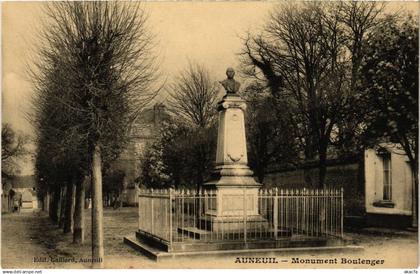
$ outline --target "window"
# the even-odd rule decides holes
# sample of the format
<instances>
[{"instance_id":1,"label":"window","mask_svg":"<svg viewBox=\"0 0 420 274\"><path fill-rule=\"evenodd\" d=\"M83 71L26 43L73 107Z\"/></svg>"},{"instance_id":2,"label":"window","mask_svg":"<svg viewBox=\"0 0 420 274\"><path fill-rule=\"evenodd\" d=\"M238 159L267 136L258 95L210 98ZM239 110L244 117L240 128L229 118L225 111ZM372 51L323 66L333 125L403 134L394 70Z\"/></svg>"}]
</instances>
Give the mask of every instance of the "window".
<instances>
[{"instance_id":1,"label":"window","mask_svg":"<svg viewBox=\"0 0 420 274\"><path fill-rule=\"evenodd\" d=\"M391 163L391 156L389 152L381 154L383 165L383 200L386 201L391 201L392 199L392 184Z\"/></svg>"}]
</instances>

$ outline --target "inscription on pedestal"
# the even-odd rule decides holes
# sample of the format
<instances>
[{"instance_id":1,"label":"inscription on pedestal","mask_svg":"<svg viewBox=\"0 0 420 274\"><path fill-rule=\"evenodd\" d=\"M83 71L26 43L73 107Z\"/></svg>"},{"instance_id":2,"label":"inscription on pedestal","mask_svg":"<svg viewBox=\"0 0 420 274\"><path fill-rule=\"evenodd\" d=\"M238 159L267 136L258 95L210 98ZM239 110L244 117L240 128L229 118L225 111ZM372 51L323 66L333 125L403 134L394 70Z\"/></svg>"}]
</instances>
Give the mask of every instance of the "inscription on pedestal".
<instances>
[{"instance_id":1,"label":"inscription on pedestal","mask_svg":"<svg viewBox=\"0 0 420 274\"><path fill-rule=\"evenodd\" d=\"M253 195L246 195L246 201L244 201L244 196L242 195L223 195L222 198L222 214L224 215L227 213L231 213L235 215L239 215L244 214L244 207L246 203L246 210L248 215L253 209L254 207Z\"/></svg>"}]
</instances>

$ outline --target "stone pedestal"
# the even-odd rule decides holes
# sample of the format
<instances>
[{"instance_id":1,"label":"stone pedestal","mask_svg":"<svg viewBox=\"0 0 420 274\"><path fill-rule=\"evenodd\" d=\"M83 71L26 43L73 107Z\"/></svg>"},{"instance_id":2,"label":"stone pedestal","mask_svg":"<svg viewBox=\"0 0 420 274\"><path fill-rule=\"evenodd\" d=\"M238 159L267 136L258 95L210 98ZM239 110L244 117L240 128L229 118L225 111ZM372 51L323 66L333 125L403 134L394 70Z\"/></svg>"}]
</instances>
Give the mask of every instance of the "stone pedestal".
<instances>
[{"instance_id":1,"label":"stone pedestal","mask_svg":"<svg viewBox=\"0 0 420 274\"><path fill-rule=\"evenodd\" d=\"M249 168L247 164L247 152L245 130L244 113L246 109L246 105L245 101L237 95L226 95L221 102L218 103L219 119L216 164L212 180L205 184L205 188L215 190L216 196L211 205L206 206L206 219L211 225L211 230L243 229L246 223L246 226L261 225L261 222L266 222L258 213L258 190L260 186L253 177L253 173Z\"/></svg>"}]
</instances>

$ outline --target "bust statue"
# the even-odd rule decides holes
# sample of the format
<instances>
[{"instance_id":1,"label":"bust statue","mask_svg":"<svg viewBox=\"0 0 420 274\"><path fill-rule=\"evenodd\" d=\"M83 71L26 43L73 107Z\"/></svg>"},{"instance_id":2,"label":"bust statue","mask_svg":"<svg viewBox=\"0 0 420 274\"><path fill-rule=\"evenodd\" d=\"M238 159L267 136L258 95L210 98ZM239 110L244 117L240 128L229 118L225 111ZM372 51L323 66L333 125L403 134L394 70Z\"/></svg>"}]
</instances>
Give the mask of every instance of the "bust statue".
<instances>
[{"instance_id":1,"label":"bust statue","mask_svg":"<svg viewBox=\"0 0 420 274\"><path fill-rule=\"evenodd\" d=\"M241 84L234 79L235 72L233 68L229 67L226 71L227 79L224 80L219 82L224 88L226 91L226 95L236 95L239 90Z\"/></svg>"}]
</instances>

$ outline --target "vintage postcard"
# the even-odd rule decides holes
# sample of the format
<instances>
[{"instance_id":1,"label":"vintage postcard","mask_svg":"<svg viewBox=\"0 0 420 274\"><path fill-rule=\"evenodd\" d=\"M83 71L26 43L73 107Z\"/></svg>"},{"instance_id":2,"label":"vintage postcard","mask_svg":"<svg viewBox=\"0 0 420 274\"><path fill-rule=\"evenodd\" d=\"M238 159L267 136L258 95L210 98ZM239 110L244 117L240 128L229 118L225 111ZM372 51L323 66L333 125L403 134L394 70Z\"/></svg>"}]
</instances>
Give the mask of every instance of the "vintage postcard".
<instances>
[{"instance_id":1,"label":"vintage postcard","mask_svg":"<svg viewBox=\"0 0 420 274\"><path fill-rule=\"evenodd\" d=\"M1 268L9 270L32 269L34 274L43 269L157 269L203 268L244 269L268 268L275 269L403 269L404 273L417 273L419 260L418 229L418 109L419 2L412 1L246 1L160 1L138 2L97 1L31 2L11 1L2 3L2 117Z\"/></svg>"}]
</instances>

